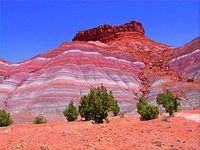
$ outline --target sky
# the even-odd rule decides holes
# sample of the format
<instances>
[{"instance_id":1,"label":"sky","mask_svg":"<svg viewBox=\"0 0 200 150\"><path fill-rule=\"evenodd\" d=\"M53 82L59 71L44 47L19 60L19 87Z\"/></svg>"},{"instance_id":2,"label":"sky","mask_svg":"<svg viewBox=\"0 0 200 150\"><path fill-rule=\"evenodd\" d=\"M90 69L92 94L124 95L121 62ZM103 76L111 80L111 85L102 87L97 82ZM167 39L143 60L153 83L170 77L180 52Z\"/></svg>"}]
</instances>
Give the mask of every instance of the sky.
<instances>
[{"instance_id":1,"label":"sky","mask_svg":"<svg viewBox=\"0 0 200 150\"><path fill-rule=\"evenodd\" d=\"M24 1L16 0L0 0L0 57L12 62L19 62L51 49L58 47L63 41L70 41L78 31L95 27L104 24L118 25L135 20L141 22L145 29L146 36L156 41L177 47L182 45L190 41L200 35L200 0L195 1L189 0L159 0L136 0L138 1L132 0L127 1L125 0L100 0L102 1L92 0L73 1L65 0L22 0Z\"/></svg>"}]
</instances>

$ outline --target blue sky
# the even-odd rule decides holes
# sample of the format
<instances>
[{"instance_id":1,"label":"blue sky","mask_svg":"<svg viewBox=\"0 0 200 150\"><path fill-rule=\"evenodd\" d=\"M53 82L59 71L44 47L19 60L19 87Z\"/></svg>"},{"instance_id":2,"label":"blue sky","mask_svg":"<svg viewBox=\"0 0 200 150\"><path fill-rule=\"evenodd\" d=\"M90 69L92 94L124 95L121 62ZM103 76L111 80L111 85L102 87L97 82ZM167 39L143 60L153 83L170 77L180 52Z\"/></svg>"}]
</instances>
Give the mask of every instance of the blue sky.
<instances>
[{"instance_id":1,"label":"blue sky","mask_svg":"<svg viewBox=\"0 0 200 150\"><path fill-rule=\"evenodd\" d=\"M16 0L11 1L7 0L0 0L0 57L4 58L12 62L18 62L32 57L47 50L58 47L63 41L71 41L71 40L77 31L94 27L103 24L111 24L115 25L125 23L133 20L137 20L143 24L147 36L154 40L174 46L180 46L196 37L200 35L200 1L184 0L172 1L174 0L154 1L147 0L129 1L122 0L114 1L116 0L108 1L104 0L100 1L88 1L84 0L80 1L54 0L34 0L36 1L26 0L22 1Z\"/></svg>"}]
</instances>

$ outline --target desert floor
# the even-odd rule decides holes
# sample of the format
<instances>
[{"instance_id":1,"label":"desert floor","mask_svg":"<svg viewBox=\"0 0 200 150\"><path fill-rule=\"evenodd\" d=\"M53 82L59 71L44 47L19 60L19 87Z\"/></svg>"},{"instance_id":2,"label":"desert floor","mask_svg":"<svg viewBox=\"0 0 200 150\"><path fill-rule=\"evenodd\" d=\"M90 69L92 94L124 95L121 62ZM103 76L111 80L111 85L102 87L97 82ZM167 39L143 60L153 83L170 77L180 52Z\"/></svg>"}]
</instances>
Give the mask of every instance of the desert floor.
<instances>
[{"instance_id":1,"label":"desert floor","mask_svg":"<svg viewBox=\"0 0 200 150\"><path fill-rule=\"evenodd\" d=\"M62 122L53 122L39 125L29 124L12 125L8 127L0 127L0 150L13 150L17 149L30 150L144 150L160 149L173 150L200 150L200 110L191 110L193 111L188 111L177 113L175 117L171 117L166 122L161 115L158 119L147 121L140 121L139 116L126 116L123 118L118 117L110 118L110 123L98 124L94 124L90 121Z\"/></svg>"}]
</instances>

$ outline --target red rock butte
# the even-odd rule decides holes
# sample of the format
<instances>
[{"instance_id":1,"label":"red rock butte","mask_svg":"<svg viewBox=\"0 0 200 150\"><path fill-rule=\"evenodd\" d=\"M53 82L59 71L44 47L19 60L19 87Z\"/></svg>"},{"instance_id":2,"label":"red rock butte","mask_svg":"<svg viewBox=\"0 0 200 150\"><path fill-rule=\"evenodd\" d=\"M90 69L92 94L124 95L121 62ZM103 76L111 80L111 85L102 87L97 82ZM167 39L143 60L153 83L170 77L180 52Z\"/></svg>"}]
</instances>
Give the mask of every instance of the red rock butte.
<instances>
[{"instance_id":1,"label":"red rock butte","mask_svg":"<svg viewBox=\"0 0 200 150\"><path fill-rule=\"evenodd\" d=\"M16 123L25 122L30 122L36 114L40 113L44 114L47 119L63 118L62 112L72 99L78 106L81 95L87 94L90 88L100 86L102 84L112 91L121 108L121 111L125 112L136 113L136 104L139 97L143 95L148 99L150 103L155 103L156 95L160 92L168 88L175 92L182 100L182 105L183 109L200 108L200 39L199 37L180 47L176 48L154 41L145 36L142 24L135 21L119 26L104 25L91 29L77 33L72 42L64 42L57 48L45 52L25 61L17 63L12 63L0 58L0 108L3 108L10 112Z\"/></svg>"},{"instance_id":2,"label":"red rock butte","mask_svg":"<svg viewBox=\"0 0 200 150\"><path fill-rule=\"evenodd\" d=\"M139 34L144 35L145 32L143 27L141 23L135 21L131 21L131 22L122 25L116 26L106 25L102 25L96 28L91 29L83 31L78 32L73 39L73 41L96 41L107 42L113 39L111 38L114 37L117 33L130 32L134 32Z\"/></svg>"}]
</instances>

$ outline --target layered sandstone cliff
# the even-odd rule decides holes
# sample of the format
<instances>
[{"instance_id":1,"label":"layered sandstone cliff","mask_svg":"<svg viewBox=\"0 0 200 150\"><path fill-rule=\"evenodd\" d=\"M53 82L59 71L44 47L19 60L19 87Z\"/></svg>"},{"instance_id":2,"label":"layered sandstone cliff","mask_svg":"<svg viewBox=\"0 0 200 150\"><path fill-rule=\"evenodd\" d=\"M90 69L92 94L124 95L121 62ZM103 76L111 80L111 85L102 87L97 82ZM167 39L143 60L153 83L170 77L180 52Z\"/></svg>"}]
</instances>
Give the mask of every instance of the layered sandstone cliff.
<instances>
[{"instance_id":1,"label":"layered sandstone cliff","mask_svg":"<svg viewBox=\"0 0 200 150\"><path fill-rule=\"evenodd\" d=\"M191 81L196 81L200 82L200 37L195 39L181 47L177 48L175 48L173 54L172 58L168 63L171 70L172 70L181 76Z\"/></svg>"},{"instance_id":2,"label":"layered sandstone cliff","mask_svg":"<svg viewBox=\"0 0 200 150\"><path fill-rule=\"evenodd\" d=\"M73 39L73 41L96 41L107 42L113 39L117 33L126 32L135 32L139 34L144 35L145 32L143 27L141 23L134 21L121 25L117 26L106 25L102 25L96 28L91 29L83 31L79 31L75 36Z\"/></svg>"}]
</instances>

